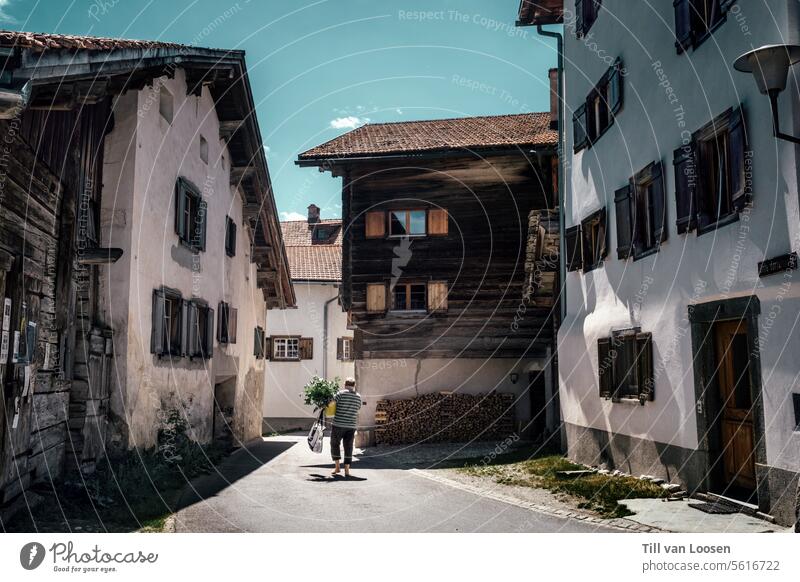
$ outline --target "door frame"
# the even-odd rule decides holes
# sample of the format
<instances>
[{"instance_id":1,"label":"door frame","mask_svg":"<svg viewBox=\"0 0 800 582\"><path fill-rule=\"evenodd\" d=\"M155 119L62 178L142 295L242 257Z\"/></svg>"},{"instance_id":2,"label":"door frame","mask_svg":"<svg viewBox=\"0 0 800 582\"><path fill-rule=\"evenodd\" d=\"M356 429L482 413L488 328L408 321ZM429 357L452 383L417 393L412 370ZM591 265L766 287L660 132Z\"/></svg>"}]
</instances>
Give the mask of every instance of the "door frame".
<instances>
[{"instance_id":1,"label":"door frame","mask_svg":"<svg viewBox=\"0 0 800 582\"><path fill-rule=\"evenodd\" d=\"M758 467L767 464L762 385L761 363L760 359L758 317L760 313L760 301L756 295L747 296L692 305L688 305L688 315L691 328L691 334L695 395L695 413L698 435L698 450L704 458L700 464L703 470L699 486L706 491L712 491L716 483L712 468L716 459L712 457L716 436L712 431L714 423L710 413L718 402L717 385L711 382L716 364L714 324L721 321L740 320L745 321L750 357L750 381L752 390L755 462L756 466L756 492L760 512L769 513L769 497L763 489L765 485L763 472Z\"/></svg>"}]
</instances>

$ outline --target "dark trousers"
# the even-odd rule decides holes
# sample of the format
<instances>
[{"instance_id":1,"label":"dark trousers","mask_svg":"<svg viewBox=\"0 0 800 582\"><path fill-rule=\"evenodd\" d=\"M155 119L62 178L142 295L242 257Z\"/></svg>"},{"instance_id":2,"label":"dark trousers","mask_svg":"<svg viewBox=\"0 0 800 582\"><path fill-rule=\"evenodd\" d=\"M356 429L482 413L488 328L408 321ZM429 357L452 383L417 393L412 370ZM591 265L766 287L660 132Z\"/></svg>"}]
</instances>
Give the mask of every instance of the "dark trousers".
<instances>
[{"instance_id":1,"label":"dark trousers","mask_svg":"<svg viewBox=\"0 0 800 582\"><path fill-rule=\"evenodd\" d=\"M352 460L355 433L355 429L350 429L338 427L334 425L332 428L331 439L331 454L333 461L341 460L341 442L344 441L344 465L350 465Z\"/></svg>"}]
</instances>

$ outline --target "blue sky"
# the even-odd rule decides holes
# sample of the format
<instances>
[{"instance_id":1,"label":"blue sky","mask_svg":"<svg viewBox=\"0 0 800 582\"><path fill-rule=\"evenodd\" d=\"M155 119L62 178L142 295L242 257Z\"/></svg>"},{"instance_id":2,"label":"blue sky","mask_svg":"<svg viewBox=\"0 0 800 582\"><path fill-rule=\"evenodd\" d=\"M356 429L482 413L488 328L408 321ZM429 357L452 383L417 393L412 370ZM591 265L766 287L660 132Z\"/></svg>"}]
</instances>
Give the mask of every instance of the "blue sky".
<instances>
[{"instance_id":1,"label":"blue sky","mask_svg":"<svg viewBox=\"0 0 800 582\"><path fill-rule=\"evenodd\" d=\"M518 29L513 26L519 0L48 0L0 0L1 27L32 31L164 40L220 48L244 48L279 209L283 218L305 213L307 205L314 202L323 208L323 218L341 215L340 181L311 168L299 168L293 163L299 153L363 123L544 111L548 110L547 70L556 64L554 43L537 35L533 28Z\"/></svg>"}]
</instances>

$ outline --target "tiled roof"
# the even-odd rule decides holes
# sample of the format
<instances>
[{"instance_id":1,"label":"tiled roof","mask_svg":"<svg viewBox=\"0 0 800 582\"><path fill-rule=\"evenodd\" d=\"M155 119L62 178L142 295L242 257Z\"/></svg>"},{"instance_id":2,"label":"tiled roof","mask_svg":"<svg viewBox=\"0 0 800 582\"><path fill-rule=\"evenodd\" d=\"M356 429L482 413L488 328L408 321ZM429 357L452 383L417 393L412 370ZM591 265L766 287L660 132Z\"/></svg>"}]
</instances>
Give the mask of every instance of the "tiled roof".
<instances>
[{"instance_id":1,"label":"tiled roof","mask_svg":"<svg viewBox=\"0 0 800 582\"><path fill-rule=\"evenodd\" d=\"M42 33L0 30L0 47L17 47L38 50L52 49L85 50L107 50L131 48L137 49L160 48L179 48L185 46L180 44L160 41L122 39Z\"/></svg>"},{"instance_id":2,"label":"tiled roof","mask_svg":"<svg viewBox=\"0 0 800 582\"><path fill-rule=\"evenodd\" d=\"M557 146L557 131L550 129L550 113L528 113L523 114L443 119L439 120L397 122L365 125L300 154L299 160L355 157L359 156L467 149L478 149L524 146Z\"/></svg>"},{"instance_id":3,"label":"tiled roof","mask_svg":"<svg viewBox=\"0 0 800 582\"><path fill-rule=\"evenodd\" d=\"M341 281L342 244L342 220L321 220L316 226L328 226L337 229L332 237L325 241L314 241L312 237L314 228L309 228L308 221L281 221L281 228L286 249L292 280Z\"/></svg>"}]
</instances>

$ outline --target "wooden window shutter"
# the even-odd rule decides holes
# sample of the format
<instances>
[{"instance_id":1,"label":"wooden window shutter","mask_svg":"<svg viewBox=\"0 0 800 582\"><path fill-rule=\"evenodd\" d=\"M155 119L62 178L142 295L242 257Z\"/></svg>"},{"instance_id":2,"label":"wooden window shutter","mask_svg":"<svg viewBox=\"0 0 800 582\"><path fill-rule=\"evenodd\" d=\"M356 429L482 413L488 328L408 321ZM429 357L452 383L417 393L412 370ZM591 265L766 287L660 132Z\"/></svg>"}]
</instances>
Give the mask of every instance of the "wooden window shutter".
<instances>
[{"instance_id":1,"label":"wooden window shutter","mask_svg":"<svg viewBox=\"0 0 800 582\"><path fill-rule=\"evenodd\" d=\"M696 141L675 150L673 161L675 177L676 217L677 232L680 234L696 229L696 202L697 176Z\"/></svg>"},{"instance_id":2,"label":"wooden window shutter","mask_svg":"<svg viewBox=\"0 0 800 582\"><path fill-rule=\"evenodd\" d=\"M217 336L217 341L220 343L229 343L229 333L228 329L229 325L229 305L225 302L220 302L218 306Z\"/></svg>"},{"instance_id":3,"label":"wooden window shutter","mask_svg":"<svg viewBox=\"0 0 800 582\"><path fill-rule=\"evenodd\" d=\"M386 311L386 285L382 283L371 283L367 284L366 295L367 311L371 313L380 313Z\"/></svg>"},{"instance_id":4,"label":"wooden window shutter","mask_svg":"<svg viewBox=\"0 0 800 582\"><path fill-rule=\"evenodd\" d=\"M199 322L197 306L194 302L188 301L182 301L182 353L190 358L199 355L200 349L199 326Z\"/></svg>"},{"instance_id":5,"label":"wooden window shutter","mask_svg":"<svg viewBox=\"0 0 800 582\"><path fill-rule=\"evenodd\" d=\"M339 360L343 360L344 358L344 351L343 347L344 339L340 337L341 338L337 338L337 359Z\"/></svg>"},{"instance_id":6,"label":"wooden window shutter","mask_svg":"<svg viewBox=\"0 0 800 582\"><path fill-rule=\"evenodd\" d=\"M238 312L237 308L228 307L228 342L234 345L237 341Z\"/></svg>"},{"instance_id":7,"label":"wooden window shutter","mask_svg":"<svg viewBox=\"0 0 800 582\"><path fill-rule=\"evenodd\" d=\"M427 286L427 301L428 311L433 312L440 312L447 311L448 306L447 301L448 288L446 282L438 282L430 281Z\"/></svg>"},{"instance_id":8,"label":"wooden window shutter","mask_svg":"<svg viewBox=\"0 0 800 582\"><path fill-rule=\"evenodd\" d=\"M676 39L675 44L677 51L679 54L687 50L691 46L693 34L692 27L692 11L691 0L674 0L673 4L675 17L675 35Z\"/></svg>"},{"instance_id":9,"label":"wooden window shutter","mask_svg":"<svg viewBox=\"0 0 800 582\"><path fill-rule=\"evenodd\" d=\"M607 231L607 214L605 206L598 212L598 224L596 233L597 239L595 242L596 257L600 263L608 256Z\"/></svg>"},{"instance_id":10,"label":"wooden window shutter","mask_svg":"<svg viewBox=\"0 0 800 582\"><path fill-rule=\"evenodd\" d=\"M607 338L599 338L597 342L598 350L598 368L599 396L602 398L611 398L613 393L613 365L614 353L611 349L611 339Z\"/></svg>"},{"instance_id":11,"label":"wooden window shutter","mask_svg":"<svg viewBox=\"0 0 800 582\"><path fill-rule=\"evenodd\" d=\"M203 357L207 359L211 358L213 354L214 324L214 311L211 307L207 308L207 313L205 335L203 339Z\"/></svg>"},{"instance_id":12,"label":"wooden window shutter","mask_svg":"<svg viewBox=\"0 0 800 582\"><path fill-rule=\"evenodd\" d=\"M443 209L433 208L428 210L428 234L433 235L447 235L449 223L448 212Z\"/></svg>"},{"instance_id":13,"label":"wooden window shutter","mask_svg":"<svg viewBox=\"0 0 800 582\"><path fill-rule=\"evenodd\" d=\"M576 109L573 115L573 148L575 153L586 146L588 142L587 127L587 105L585 103Z\"/></svg>"},{"instance_id":14,"label":"wooden window shutter","mask_svg":"<svg viewBox=\"0 0 800 582\"><path fill-rule=\"evenodd\" d=\"M198 246L199 250L204 251L206 250L206 232L208 203L204 200L199 201L198 219L200 223L199 228L199 237Z\"/></svg>"},{"instance_id":15,"label":"wooden window shutter","mask_svg":"<svg viewBox=\"0 0 800 582\"><path fill-rule=\"evenodd\" d=\"M153 295L152 318L151 343L151 353L158 355L163 355L164 337L165 331L165 296L163 290L154 290Z\"/></svg>"},{"instance_id":16,"label":"wooden window shutter","mask_svg":"<svg viewBox=\"0 0 800 582\"><path fill-rule=\"evenodd\" d=\"M272 359L273 352L272 343L272 336L266 336L265 332L264 343L264 355L265 359L270 360Z\"/></svg>"},{"instance_id":17,"label":"wooden window shutter","mask_svg":"<svg viewBox=\"0 0 800 582\"><path fill-rule=\"evenodd\" d=\"M567 271L575 271L581 269L583 266L581 229L580 224L566 229L565 234L566 260Z\"/></svg>"},{"instance_id":18,"label":"wooden window shutter","mask_svg":"<svg viewBox=\"0 0 800 582\"><path fill-rule=\"evenodd\" d=\"M618 59L612 66L609 71L608 82L608 104L610 113L614 115L618 113L622 107L623 103L623 76L621 71L622 67L622 62Z\"/></svg>"},{"instance_id":19,"label":"wooden window shutter","mask_svg":"<svg viewBox=\"0 0 800 582\"><path fill-rule=\"evenodd\" d=\"M186 228L184 217L186 211L187 199L186 191L182 181L180 179L176 182L175 189L175 195L176 199L175 206L175 231L179 238L185 240L188 238L185 228Z\"/></svg>"},{"instance_id":20,"label":"wooden window shutter","mask_svg":"<svg viewBox=\"0 0 800 582\"><path fill-rule=\"evenodd\" d=\"M721 13L724 13L728 11L738 0L720 0L720 9Z\"/></svg>"},{"instance_id":21,"label":"wooden window shutter","mask_svg":"<svg viewBox=\"0 0 800 582\"><path fill-rule=\"evenodd\" d=\"M366 213L365 223L366 221L366 238L380 238L385 236L386 232L386 213L382 211L371 211Z\"/></svg>"},{"instance_id":22,"label":"wooden window shutter","mask_svg":"<svg viewBox=\"0 0 800 582\"><path fill-rule=\"evenodd\" d=\"M313 338L300 338L299 343L299 355L301 360L306 360L313 359Z\"/></svg>"},{"instance_id":23,"label":"wooden window shutter","mask_svg":"<svg viewBox=\"0 0 800 582\"><path fill-rule=\"evenodd\" d=\"M666 200L663 173L663 166L660 161L653 164L650 172L653 216L653 225L654 239L657 245L667 239L668 230L666 220Z\"/></svg>"},{"instance_id":24,"label":"wooden window shutter","mask_svg":"<svg viewBox=\"0 0 800 582\"><path fill-rule=\"evenodd\" d=\"M587 0L576 0L575 5L575 33L578 38L582 37L584 33L584 2Z\"/></svg>"},{"instance_id":25,"label":"wooden window shutter","mask_svg":"<svg viewBox=\"0 0 800 582\"><path fill-rule=\"evenodd\" d=\"M732 204L735 210L741 212L752 200L752 190L751 183L746 174L746 169L748 150L746 128L742 108L734 108L731 114L729 129L730 158L730 181Z\"/></svg>"},{"instance_id":26,"label":"wooden window shutter","mask_svg":"<svg viewBox=\"0 0 800 582\"><path fill-rule=\"evenodd\" d=\"M262 359L264 355L263 330L259 327L254 327L254 350L253 352L256 359Z\"/></svg>"},{"instance_id":27,"label":"wooden window shutter","mask_svg":"<svg viewBox=\"0 0 800 582\"><path fill-rule=\"evenodd\" d=\"M636 336L636 345L638 381L638 389L639 397L641 402L650 401L654 400L654 375L652 343L652 335L649 333L638 333Z\"/></svg>"},{"instance_id":28,"label":"wooden window shutter","mask_svg":"<svg viewBox=\"0 0 800 582\"><path fill-rule=\"evenodd\" d=\"M626 260L631 256L632 242L632 228L633 224L632 213L632 186L630 182L626 185L615 192L615 207L616 223L617 245L617 259Z\"/></svg>"}]
</instances>

